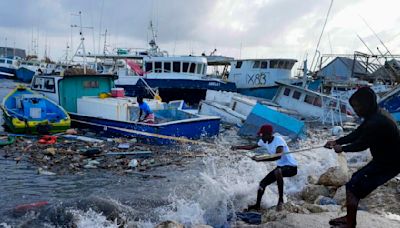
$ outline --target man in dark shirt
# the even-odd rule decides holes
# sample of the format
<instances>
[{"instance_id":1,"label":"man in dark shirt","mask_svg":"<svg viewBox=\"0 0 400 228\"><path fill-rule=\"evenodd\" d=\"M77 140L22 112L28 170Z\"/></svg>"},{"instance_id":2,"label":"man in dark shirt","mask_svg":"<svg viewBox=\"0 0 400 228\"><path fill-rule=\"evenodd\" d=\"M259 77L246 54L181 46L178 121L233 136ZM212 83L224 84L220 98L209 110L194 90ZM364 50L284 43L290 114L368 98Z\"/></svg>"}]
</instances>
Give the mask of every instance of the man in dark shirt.
<instances>
[{"instance_id":1,"label":"man in dark shirt","mask_svg":"<svg viewBox=\"0 0 400 228\"><path fill-rule=\"evenodd\" d=\"M384 110L378 108L376 95L373 90L367 87L363 87L356 91L350 98L349 102L358 116L363 118L363 121L359 127L348 135L333 141L327 141L325 147L334 149L336 153L347 152L356 152L363 151L369 148L373 158L368 164L353 174L352 178L346 185L346 199L347 215L345 216L330 220L328 224L343 227L355 227L358 204L360 199L364 198L374 190L396 176L400 171L400 137L399 129L390 114Z\"/></svg>"}]
</instances>

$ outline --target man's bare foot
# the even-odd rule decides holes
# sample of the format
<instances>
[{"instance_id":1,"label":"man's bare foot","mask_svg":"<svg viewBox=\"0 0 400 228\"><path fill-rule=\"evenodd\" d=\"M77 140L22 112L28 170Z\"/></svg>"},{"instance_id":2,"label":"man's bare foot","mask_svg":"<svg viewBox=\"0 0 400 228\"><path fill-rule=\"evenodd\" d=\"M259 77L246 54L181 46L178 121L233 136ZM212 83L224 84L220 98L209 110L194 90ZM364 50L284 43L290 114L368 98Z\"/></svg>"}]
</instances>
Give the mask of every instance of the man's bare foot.
<instances>
[{"instance_id":1,"label":"man's bare foot","mask_svg":"<svg viewBox=\"0 0 400 228\"><path fill-rule=\"evenodd\" d=\"M283 202L278 202L277 206L276 207L276 211L278 211L278 212L283 210Z\"/></svg>"},{"instance_id":2,"label":"man's bare foot","mask_svg":"<svg viewBox=\"0 0 400 228\"><path fill-rule=\"evenodd\" d=\"M254 204L256 205L252 205L248 206L247 211L254 210L260 210L260 205Z\"/></svg>"},{"instance_id":3,"label":"man's bare foot","mask_svg":"<svg viewBox=\"0 0 400 228\"><path fill-rule=\"evenodd\" d=\"M345 216L341 216L343 217L334 218L336 219L331 219L329 222L329 224L333 226L346 225L347 223L347 217Z\"/></svg>"}]
</instances>

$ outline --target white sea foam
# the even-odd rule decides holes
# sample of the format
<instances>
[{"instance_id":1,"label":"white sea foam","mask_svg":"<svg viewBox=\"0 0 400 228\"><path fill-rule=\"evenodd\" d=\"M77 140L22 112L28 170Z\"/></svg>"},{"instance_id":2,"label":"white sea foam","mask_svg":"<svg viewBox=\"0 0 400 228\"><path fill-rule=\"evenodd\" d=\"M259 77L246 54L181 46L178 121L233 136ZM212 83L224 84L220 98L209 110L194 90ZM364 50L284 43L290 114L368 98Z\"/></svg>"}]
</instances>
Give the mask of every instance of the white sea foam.
<instances>
[{"instance_id":1,"label":"white sea foam","mask_svg":"<svg viewBox=\"0 0 400 228\"><path fill-rule=\"evenodd\" d=\"M78 228L96 227L111 228L117 228L119 227L116 221L111 221L107 220L105 216L90 209L89 210L85 212L80 210L71 210L72 214L74 215L75 223Z\"/></svg>"}]
</instances>

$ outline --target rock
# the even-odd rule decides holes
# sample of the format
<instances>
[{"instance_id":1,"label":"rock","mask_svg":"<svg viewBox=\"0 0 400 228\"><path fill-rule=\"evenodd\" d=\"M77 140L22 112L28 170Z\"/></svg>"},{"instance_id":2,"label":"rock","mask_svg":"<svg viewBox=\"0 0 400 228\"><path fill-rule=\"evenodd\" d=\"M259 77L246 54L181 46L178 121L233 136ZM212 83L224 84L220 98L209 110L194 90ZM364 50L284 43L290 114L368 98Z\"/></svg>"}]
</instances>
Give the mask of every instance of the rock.
<instances>
[{"instance_id":1,"label":"rock","mask_svg":"<svg viewBox=\"0 0 400 228\"><path fill-rule=\"evenodd\" d=\"M309 175L307 178L309 184L313 184L313 185L317 184L318 180L318 178L317 177L313 175Z\"/></svg>"},{"instance_id":2,"label":"rock","mask_svg":"<svg viewBox=\"0 0 400 228\"><path fill-rule=\"evenodd\" d=\"M327 187L322 185L307 185L303 190L301 193L301 197L307 202L312 203L319 197L317 196L329 196L329 191Z\"/></svg>"},{"instance_id":3,"label":"rock","mask_svg":"<svg viewBox=\"0 0 400 228\"><path fill-rule=\"evenodd\" d=\"M303 205L302 206L312 213L319 213L326 212L329 211L319 206L314 204L309 204L307 203Z\"/></svg>"},{"instance_id":4,"label":"rock","mask_svg":"<svg viewBox=\"0 0 400 228\"><path fill-rule=\"evenodd\" d=\"M339 165L338 166L329 168L326 172L321 175L318 181L318 184L328 186L335 186L339 187L345 184L348 180L349 175L348 174L348 168L346 158L343 154L338 154L338 161Z\"/></svg>"},{"instance_id":5,"label":"rock","mask_svg":"<svg viewBox=\"0 0 400 228\"><path fill-rule=\"evenodd\" d=\"M343 205L345 204L346 200L346 186L344 185L337 189L337 190L333 198L333 199L337 201L338 204Z\"/></svg>"},{"instance_id":6,"label":"rock","mask_svg":"<svg viewBox=\"0 0 400 228\"><path fill-rule=\"evenodd\" d=\"M155 228L184 228L184 226L183 225L178 223L174 221L166 221L162 222L158 224L157 224Z\"/></svg>"},{"instance_id":7,"label":"rock","mask_svg":"<svg viewBox=\"0 0 400 228\"><path fill-rule=\"evenodd\" d=\"M332 198L324 196L318 196L318 197L314 202L314 204L321 205L336 205L338 204L336 200Z\"/></svg>"},{"instance_id":8,"label":"rock","mask_svg":"<svg viewBox=\"0 0 400 228\"><path fill-rule=\"evenodd\" d=\"M56 149L52 147L48 148L46 148L44 152L45 152L46 155L54 156L56 152Z\"/></svg>"},{"instance_id":9,"label":"rock","mask_svg":"<svg viewBox=\"0 0 400 228\"><path fill-rule=\"evenodd\" d=\"M263 228L290 228L301 227L312 228L329 227L328 222L329 220L343 215L336 212L322 212L324 213L312 214L299 214L293 213L289 214L284 218L280 220L267 223L262 225ZM367 228L372 227L377 228L400 227L400 222L397 220L393 220L385 217L381 215L374 214L362 211L358 211L357 216L357 228Z\"/></svg>"},{"instance_id":10,"label":"rock","mask_svg":"<svg viewBox=\"0 0 400 228\"><path fill-rule=\"evenodd\" d=\"M192 228L214 228L212 226L200 224L198 225L194 225L190 227Z\"/></svg>"}]
</instances>

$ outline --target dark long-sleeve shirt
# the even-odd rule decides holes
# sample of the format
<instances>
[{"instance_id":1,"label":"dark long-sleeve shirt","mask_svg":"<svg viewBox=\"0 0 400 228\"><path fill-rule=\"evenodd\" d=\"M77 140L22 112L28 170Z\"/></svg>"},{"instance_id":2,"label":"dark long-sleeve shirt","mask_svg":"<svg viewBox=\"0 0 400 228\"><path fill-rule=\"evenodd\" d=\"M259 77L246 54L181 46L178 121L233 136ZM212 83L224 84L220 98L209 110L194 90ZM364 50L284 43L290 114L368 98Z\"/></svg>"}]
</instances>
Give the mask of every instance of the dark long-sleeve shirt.
<instances>
[{"instance_id":1,"label":"dark long-sleeve shirt","mask_svg":"<svg viewBox=\"0 0 400 228\"><path fill-rule=\"evenodd\" d=\"M378 110L362 122L362 123L358 128L348 135L336 140L336 143L344 146L342 147L344 152L358 152L370 148L373 160L379 163L392 166L400 166L400 133L395 121L393 119L385 110L379 109Z\"/></svg>"}]
</instances>

